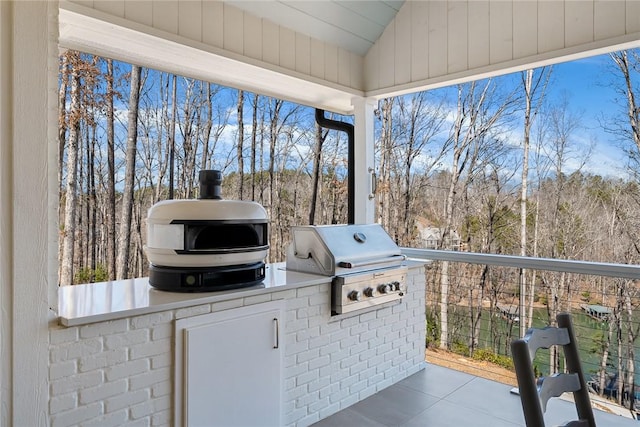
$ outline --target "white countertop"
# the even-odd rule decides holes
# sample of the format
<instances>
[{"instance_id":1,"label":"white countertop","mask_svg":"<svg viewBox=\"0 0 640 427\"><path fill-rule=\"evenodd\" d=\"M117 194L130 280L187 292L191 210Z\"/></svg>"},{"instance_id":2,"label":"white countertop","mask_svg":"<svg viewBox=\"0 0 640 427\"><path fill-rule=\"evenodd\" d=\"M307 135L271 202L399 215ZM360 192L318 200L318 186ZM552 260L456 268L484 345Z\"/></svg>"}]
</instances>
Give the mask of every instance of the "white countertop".
<instances>
[{"instance_id":1,"label":"white countertop","mask_svg":"<svg viewBox=\"0 0 640 427\"><path fill-rule=\"evenodd\" d=\"M285 270L285 263L267 264L265 280L261 284L239 289L211 292L171 292L159 290L150 286L147 278L131 279L61 287L58 291L58 314L60 325L73 326L122 318L138 315L251 296L277 291L315 285L325 283L330 284L330 277L302 273Z\"/></svg>"}]
</instances>

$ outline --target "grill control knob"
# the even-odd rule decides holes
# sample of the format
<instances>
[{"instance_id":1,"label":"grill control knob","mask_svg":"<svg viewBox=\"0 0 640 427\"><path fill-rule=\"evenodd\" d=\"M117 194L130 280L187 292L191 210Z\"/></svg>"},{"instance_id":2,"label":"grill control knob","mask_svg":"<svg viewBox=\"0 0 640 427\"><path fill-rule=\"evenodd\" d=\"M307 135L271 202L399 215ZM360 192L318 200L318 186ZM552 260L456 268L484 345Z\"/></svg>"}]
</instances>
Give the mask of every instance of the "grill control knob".
<instances>
[{"instance_id":1,"label":"grill control knob","mask_svg":"<svg viewBox=\"0 0 640 427\"><path fill-rule=\"evenodd\" d=\"M392 288L390 284L383 284L378 286L378 291L383 294L386 294L392 291Z\"/></svg>"},{"instance_id":2,"label":"grill control knob","mask_svg":"<svg viewBox=\"0 0 640 427\"><path fill-rule=\"evenodd\" d=\"M400 282L396 281L395 281L391 283L392 290L396 290L397 291L401 290L401 286Z\"/></svg>"},{"instance_id":3,"label":"grill control knob","mask_svg":"<svg viewBox=\"0 0 640 427\"><path fill-rule=\"evenodd\" d=\"M352 301L359 301L361 298L361 293L358 291L355 290L348 293L347 298Z\"/></svg>"},{"instance_id":4,"label":"grill control knob","mask_svg":"<svg viewBox=\"0 0 640 427\"><path fill-rule=\"evenodd\" d=\"M366 287L364 291L364 295L368 297L373 297L373 295L374 289L371 287Z\"/></svg>"}]
</instances>

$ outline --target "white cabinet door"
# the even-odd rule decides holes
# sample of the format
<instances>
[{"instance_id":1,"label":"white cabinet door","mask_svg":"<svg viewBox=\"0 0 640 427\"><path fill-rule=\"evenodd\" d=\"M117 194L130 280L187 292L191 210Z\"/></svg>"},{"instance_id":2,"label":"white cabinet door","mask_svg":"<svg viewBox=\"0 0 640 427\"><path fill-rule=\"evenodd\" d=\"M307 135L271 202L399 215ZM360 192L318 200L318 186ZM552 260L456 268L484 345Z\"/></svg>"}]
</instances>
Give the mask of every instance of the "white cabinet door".
<instances>
[{"instance_id":1,"label":"white cabinet door","mask_svg":"<svg viewBox=\"0 0 640 427\"><path fill-rule=\"evenodd\" d=\"M283 375L282 370L284 333L283 335L284 301L276 301L176 321L176 337L182 333L183 356L182 360L184 425L195 427L267 426L272 427L282 425L282 409Z\"/></svg>"}]
</instances>

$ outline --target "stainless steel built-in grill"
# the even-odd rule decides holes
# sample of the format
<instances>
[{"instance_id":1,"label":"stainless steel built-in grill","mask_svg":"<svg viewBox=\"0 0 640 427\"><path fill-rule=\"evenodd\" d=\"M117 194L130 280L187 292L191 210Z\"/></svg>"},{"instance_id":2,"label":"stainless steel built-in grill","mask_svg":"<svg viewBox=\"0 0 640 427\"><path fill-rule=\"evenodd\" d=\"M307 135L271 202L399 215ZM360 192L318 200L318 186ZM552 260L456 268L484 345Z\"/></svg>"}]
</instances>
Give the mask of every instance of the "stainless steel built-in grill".
<instances>
[{"instance_id":1,"label":"stainless steel built-in grill","mask_svg":"<svg viewBox=\"0 0 640 427\"><path fill-rule=\"evenodd\" d=\"M299 226L292 228L292 241L288 249L286 261L286 269L328 276L333 276L331 298L333 314L345 313L401 299L406 291L407 268L401 264L405 258L398 247L380 225L376 224L358 225Z\"/></svg>"}]
</instances>

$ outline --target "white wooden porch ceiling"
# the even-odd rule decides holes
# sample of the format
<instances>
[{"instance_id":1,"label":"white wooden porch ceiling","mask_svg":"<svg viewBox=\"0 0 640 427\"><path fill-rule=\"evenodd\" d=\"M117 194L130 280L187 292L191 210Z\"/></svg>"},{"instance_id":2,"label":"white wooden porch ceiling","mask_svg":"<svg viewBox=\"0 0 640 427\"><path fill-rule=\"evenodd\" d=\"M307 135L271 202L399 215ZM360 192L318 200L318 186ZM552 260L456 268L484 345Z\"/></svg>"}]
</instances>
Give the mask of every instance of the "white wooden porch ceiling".
<instances>
[{"instance_id":1,"label":"white wooden porch ceiling","mask_svg":"<svg viewBox=\"0 0 640 427\"><path fill-rule=\"evenodd\" d=\"M326 42L343 48L363 57L378 39L386 27L393 19L403 4L405 0L388 0L384 1L374 0L312 0L300 1L228 0L228 3L255 16L269 20L277 24Z\"/></svg>"},{"instance_id":2,"label":"white wooden porch ceiling","mask_svg":"<svg viewBox=\"0 0 640 427\"><path fill-rule=\"evenodd\" d=\"M479 1L447 0L207 0L140 1L134 0L60 0L59 27L59 46L92 53L346 114L353 113L355 99L360 97L381 98L524 69L634 46L640 44L640 0L602 1L542 0Z\"/></svg>"}]
</instances>

